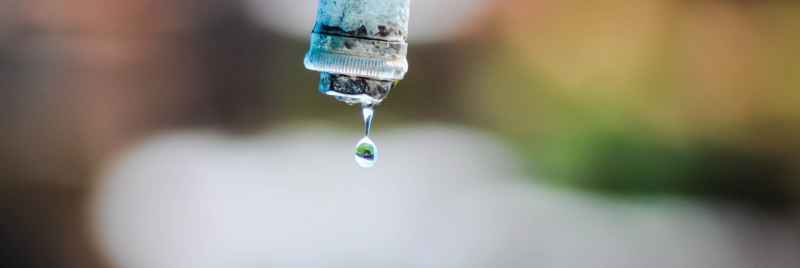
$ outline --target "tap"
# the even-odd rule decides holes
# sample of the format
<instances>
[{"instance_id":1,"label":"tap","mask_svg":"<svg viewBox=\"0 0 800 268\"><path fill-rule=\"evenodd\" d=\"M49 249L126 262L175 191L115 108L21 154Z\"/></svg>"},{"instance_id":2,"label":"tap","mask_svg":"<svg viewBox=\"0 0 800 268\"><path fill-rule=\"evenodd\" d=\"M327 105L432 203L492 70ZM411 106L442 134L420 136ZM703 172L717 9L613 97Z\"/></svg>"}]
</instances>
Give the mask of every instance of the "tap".
<instances>
[{"instance_id":1,"label":"tap","mask_svg":"<svg viewBox=\"0 0 800 268\"><path fill-rule=\"evenodd\" d=\"M310 49L305 58L304 63L307 69L320 72L320 92L352 105L373 106L380 104L404 76L408 70L407 53L407 41L410 0L320 0L317 18L311 37Z\"/></svg>"}]
</instances>

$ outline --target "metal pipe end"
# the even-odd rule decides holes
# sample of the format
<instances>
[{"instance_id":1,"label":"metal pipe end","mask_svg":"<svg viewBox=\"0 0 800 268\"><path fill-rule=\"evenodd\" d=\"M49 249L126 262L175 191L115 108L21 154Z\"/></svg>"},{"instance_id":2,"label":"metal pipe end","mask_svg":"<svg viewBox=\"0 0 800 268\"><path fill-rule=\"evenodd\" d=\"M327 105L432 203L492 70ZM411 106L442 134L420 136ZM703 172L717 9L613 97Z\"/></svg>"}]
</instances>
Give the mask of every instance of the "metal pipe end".
<instances>
[{"instance_id":1,"label":"metal pipe end","mask_svg":"<svg viewBox=\"0 0 800 268\"><path fill-rule=\"evenodd\" d=\"M377 79L322 72L319 89L321 93L331 96L342 102L352 105L372 106L379 105L388 95L391 90L398 82L397 80L381 80Z\"/></svg>"}]
</instances>

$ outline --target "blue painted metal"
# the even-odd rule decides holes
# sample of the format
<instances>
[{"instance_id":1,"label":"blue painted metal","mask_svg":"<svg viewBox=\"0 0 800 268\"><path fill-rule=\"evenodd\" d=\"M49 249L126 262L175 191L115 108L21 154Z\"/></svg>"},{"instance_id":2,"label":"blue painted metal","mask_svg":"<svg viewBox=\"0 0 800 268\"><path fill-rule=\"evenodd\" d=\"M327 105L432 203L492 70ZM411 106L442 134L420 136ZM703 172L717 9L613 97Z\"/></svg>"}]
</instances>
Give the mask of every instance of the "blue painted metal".
<instances>
[{"instance_id":1,"label":"blue painted metal","mask_svg":"<svg viewBox=\"0 0 800 268\"><path fill-rule=\"evenodd\" d=\"M305 58L305 67L311 70L321 72L320 91L350 104L374 105L380 103L388 94L397 81L403 79L408 69L408 64L406 59L409 12L409 0L320 0L316 23L311 38L311 48Z\"/></svg>"}]
</instances>

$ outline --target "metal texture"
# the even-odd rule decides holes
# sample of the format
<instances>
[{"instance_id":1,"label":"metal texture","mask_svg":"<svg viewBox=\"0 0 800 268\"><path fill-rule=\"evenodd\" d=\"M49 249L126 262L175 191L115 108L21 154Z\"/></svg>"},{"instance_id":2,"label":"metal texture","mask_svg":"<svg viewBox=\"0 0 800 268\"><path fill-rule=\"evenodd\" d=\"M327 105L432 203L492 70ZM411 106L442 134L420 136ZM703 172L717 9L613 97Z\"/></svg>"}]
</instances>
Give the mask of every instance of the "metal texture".
<instances>
[{"instance_id":1,"label":"metal texture","mask_svg":"<svg viewBox=\"0 0 800 268\"><path fill-rule=\"evenodd\" d=\"M375 105L384 100L397 81L403 79L408 69L407 56L407 34L409 14L409 0L320 0L316 23L311 38L311 47L305 59L305 67L321 73L320 91L350 104Z\"/></svg>"}]
</instances>

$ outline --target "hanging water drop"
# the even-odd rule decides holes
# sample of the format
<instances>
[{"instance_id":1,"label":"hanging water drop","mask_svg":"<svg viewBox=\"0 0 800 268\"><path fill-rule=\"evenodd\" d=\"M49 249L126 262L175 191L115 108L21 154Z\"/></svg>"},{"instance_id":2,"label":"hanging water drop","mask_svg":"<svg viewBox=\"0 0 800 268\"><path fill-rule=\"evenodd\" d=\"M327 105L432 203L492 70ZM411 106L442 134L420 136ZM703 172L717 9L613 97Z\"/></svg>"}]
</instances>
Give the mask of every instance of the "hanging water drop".
<instances>
[{"instance_id":1,"label":"hanging water drop","mask_svg":"<svg viewBox=\"0 0 800 268\"><path fill-rule=\"evenodd\" d=\"M362 106L362 113L364 118L365 130L365 136L357 143L355 151L355 160L357 164L363 168L370 168L374 166L377 161L378 155L377 145L369 138L374 114L374 108L370 105Z\"/></svg>"},{"instance_id":2,"label":"hanging water drop","mask_svg":"<svg viewBox=\"0 0 800 268\"><path fill-rule=\"evenodd\" d=\"M374 166L377 160L377 148L373 141L368 137L363 137L358 143L356 147L355 158L356 163L363 168L370 168Z\"/></svg>"}]
</instances>

